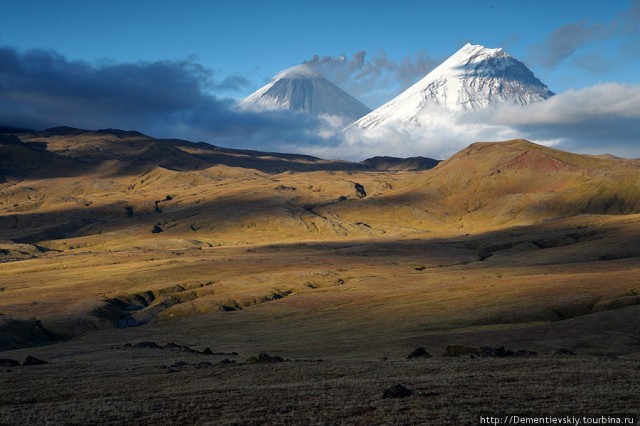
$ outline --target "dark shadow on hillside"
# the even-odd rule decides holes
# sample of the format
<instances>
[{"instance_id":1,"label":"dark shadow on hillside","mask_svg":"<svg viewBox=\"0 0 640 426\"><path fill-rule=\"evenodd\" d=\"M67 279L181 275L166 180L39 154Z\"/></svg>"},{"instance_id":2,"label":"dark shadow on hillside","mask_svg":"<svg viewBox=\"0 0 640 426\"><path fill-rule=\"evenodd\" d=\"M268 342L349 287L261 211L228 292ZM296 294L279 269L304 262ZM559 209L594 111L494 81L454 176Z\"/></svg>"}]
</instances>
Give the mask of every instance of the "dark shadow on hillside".
<instances>
[{"instance_id":1,"label":"dark shadow on hillside","mask_svg":"<svg viewBox=\"0 0 640 426\"><path fill-rule=\"evenodd\" d=\"M388 157L380 166L380 161L356 163L338 160L327 160L300 154L275 153L219 147L202 142L196 143L174 139L154 139L138 132L113 129L90 131L65 127L58 127L38 132L20 132L0 135L0 145L2 176L4 180L29 178L40 179L88 175L104 165L103 175L115 177L136 176L149 172L157 167L183 172L196 171L219 165L257 170L269 174L288 172L332 171L370 171L404 169L421 170L434 167L437 161L420 157L405 159ZM65 142L64 147L56 152L51 151L48 146L53 141L59 145L62 138Z\"/></svg>"}]
</instances>

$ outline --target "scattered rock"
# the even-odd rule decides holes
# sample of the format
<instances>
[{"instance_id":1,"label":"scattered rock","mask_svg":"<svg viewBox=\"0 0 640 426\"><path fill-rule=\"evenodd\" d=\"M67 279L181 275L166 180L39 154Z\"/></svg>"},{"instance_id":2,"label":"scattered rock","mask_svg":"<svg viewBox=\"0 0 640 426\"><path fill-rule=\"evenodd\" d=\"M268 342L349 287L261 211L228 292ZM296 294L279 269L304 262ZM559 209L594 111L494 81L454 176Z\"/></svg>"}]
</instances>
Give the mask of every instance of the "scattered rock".
<instances>
[{"instance_id":1,"label":"scattered rock","mask_svg":"<svg viewBox=\"0 0 640 426\"><path fill-rule=\"evenodd\" d=\"M279 192L286 191L295 191L298 189L296 188L291 186L279 185L275 187L275 190Z\"/></svg>"},{"instance_id":2,"label":"scattered rock","mask_svg":"<svg viewBox=\"0 0 640 426\"><path fill-rule=\"evenodd\" d=\"M219 307L219 311L224 312L229 312L236 311L240 309L239 306L224 305L220 305Z\"/></svg>"},{"instance_id":3,"label":"scattered rock","mask_svg":"<svg viewBox=\"0 0 640 426\"><path fill-rule=\"evenodd\" d=\"M144 341L132 345L132 347L136 348L153 349L162 349L162 346L161 346L156 343L152 341Z\"/></svg>"},{"instance_id":4,"label":"scattered rock","mask_svg":"<svg viewBox=\"0 0 640 426\"><path fill-rule=\"evenodd\" d=\"M572 356L576 355L574 352L568 349L564 348L559 348L555 350L550 354L557 356Z\"/></svg>"},{"instance_id":5,"label":"scattered rock","mask_svg":"<svg viewBox=\"0 0 640 426\"><path fill-rule=\"evenodd\" d=\"M448 345L445 349L443 356L449 357L466 356L483 356L483 351L479 348L461 345Z\"/></svg>"},{"instance_id":6,"label":"scattered rock","mask_svg":"<svg viewBox=\"0 0 640 426\"><path fill-rule=\"evenodd\" d=\"M523 349L515 351L507 349L503 346L499 347L493 347L485 346L477 348L461 345L448 345L443 356L470 356L472 357L479 356L487 358L523 357L527 357L538 356L537 352Z\"/></svg>"},{"instance_id":7,"label":"scattered rock","mask_svg":"<svg viewBox=\"0 0 640 426\"><path fill-rule=\"evenodd\" d=\"M482 352L482 356L485 357L496 357L500 358L507 357L507 352L504 347L504 346L500 347L479 347ZM511 352L513 355L513 351L508 351Z\"/></svg>"},{"instance_id":8,"label":"scattered rock","mask_svg":"<svg viewBox=\"0 0 640 426\"><path fill-rule=\"evenodd\" d=\"M41 359L31 356L27 356L25 360L22 365L25 366L40 365L47 364L49 363Z\"/></svg>"},{"instance_id":9,"label":"scattered rock","mask_svg":"<svg viewBox=\"0 0 640 426\"><path fill-rule=\"evenodd\" d=\"M187 346L174 343L173 342L169 342L162 347L162 349L166 349L173 350L183 351L191 353L200 353L200 352Z\"/></svg>"},{"instance_id":10,"label":"scattered rock","mask_svg":"<svg viewBox=\"0 0 640 426\"><path fill-rule=\"evenodd\" d=\"M432 358L431 354L428 353L424 347L418 347L411 353L407 356L408 359L417 358Z\"/></svg>"},{"instance_id":11,"label":"scattered rock","mask_svg":"<svg viewBox=\"0 0 640 426\"><path fill-rule=\"evenodd\" d=\"M204 355L216 355L233 356L237 356L240 355L236 352L229 352L231 353L225 352L214 352L209 348L207 348L200 352L197 352Z\"/></svg>"},{"instance_id":12,"label":"scattered rock","mask_svg":"<svg viewBox=\"0 0 640 426\"><path fill-rule=\"evenodd\" d=\"M396 398L403 398L410 397L413 393L411 390L400 384L395 385L390 387L385 390L383 395L383 399Z\"/></svg>"},{"instance_id":13,"label":"scattered rock","mask_svg":"<svg viewBox=\"0 0 640 426\"><path fill-rule=\"evenodd\" d=\"M0 367L15 367L20 365L20 364L17 360L9 359L0 359Z\"/></svg>"},{"instance_id":14,"label":"scattered rock","mask_svg":"<svg viewBox=\"0 0 640 426\"><path fill-rule=\"evenodd\" d=\"M264 352L263 352L255 356L246 359L245 364L254 364L275 363L280 363L285 361L284 359L278 356L271 356Z\"/></svg>"},{"instance_id":15,"label":"scattered rock","mask_svg":"<svg viewBox=\"0 0 640 426\"><path fill-rule=\"evenodd\" d=\"M354 187L356 192L356 196L359 198L365 198L367 194L363 185L358 183L354 183Z\"/></svg>"},{"instance_id":16,"label":"scattered rock","mask_svg":"<svg viewBox=\"0 0 640 426\"><path fill-rule=\"evenodd\" d=\"M154 233L160 233L164 231L160 225L161 224L155 224L151 232Z\"/></svg>"},{"instance_id":17,"label":"scattered rock","mask_svg":"<svg viewBox=\"0 0 640 426\"><path fill-rule=\"evenodd\" d=\"M143 341L135 344L129 343L125 344L123 348L133 348L154 349L158 349L175 351L186 352L194 354L211 355L229 355L236 356L239 354L236 352L229 353L219 352L214 352L208 347L201 351L197 350L185 345L178 344L174 342L169 342L163 345L160 345L155 342L151 341Z\"/></svg>"},{"instance_id":18,"label":"scattered rock","mask_svg":"<svg viewBox=\"0 0 640 426\"><path fill-rule=\"evenodd\" d=\"M181 345L171 342L167 342L163 347L163 349L172 349L183 350L185 347Z\"/></svg>"},{"instance_id":19,"label":"scattered rock","mask_svg":"<svg viewBox=\"0 0 640 426\"><path fill-rule=\"evenodd\" d=\"M179 361L169 366L169 369L173 369L173 370L181 368L191 368L189 367L198 368L204 368L208 367L212 365L211 363L207 361L203 361L198 363L190 363L182 361Z\"/></svg>"}]
</instances>

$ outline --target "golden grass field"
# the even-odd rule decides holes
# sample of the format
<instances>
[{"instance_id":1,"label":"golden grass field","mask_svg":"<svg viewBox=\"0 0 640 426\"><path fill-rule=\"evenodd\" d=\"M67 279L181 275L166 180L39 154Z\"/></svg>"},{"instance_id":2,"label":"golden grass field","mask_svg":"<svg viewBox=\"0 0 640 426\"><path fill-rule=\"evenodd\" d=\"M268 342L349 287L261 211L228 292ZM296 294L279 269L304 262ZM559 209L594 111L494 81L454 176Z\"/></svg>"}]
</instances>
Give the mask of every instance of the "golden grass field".
<instances>
[{"instance_id":1,"label":"golden grass field","mask_svg":"<svg viewBox=\"0 0 640 426\"><path fill-rule=\"evenodd\" d=\"M582 156L543 147L522 140L474 144L428 171L373 171L347 164L297 156L224 150L178 141L158 141L133 132L62 130L21 134L0 144L4 182L0 184L0 351L0 358L23 360L29 354L49 361L48 365L0 368L0 424L173 423L194 424L477 424L479 414L639 413L640 343L640 162L607 156ZM447 344L525 349L540 353L532 358L442 358ZM124 347L145 340L239 355L205 355L179 351ZM399 382L415 390L410 399L382 400L384 388ZM293 360L287 363L247 365L241 361L262 351ZM407 361L407 354L423 345L434 358ZM571 349L577 356L551 355L559 348ZM237 361L236 365L216 364L225 357ZM164 368L178 361L189 363L179 368Z\"/></svg>"}]
</instances>

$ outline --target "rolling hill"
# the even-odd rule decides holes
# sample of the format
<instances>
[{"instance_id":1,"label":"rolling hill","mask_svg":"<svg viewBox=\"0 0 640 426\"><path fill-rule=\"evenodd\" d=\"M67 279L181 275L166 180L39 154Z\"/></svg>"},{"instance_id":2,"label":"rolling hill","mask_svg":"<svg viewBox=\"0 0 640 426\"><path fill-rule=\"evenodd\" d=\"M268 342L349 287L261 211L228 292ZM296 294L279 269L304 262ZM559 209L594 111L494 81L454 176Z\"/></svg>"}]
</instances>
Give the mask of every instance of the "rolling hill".
<instances>
[{"instance_id":1,"label":"rolling hill","mask_svg":"<svg viewBox=\"0 0 640 426\"><path fill-rule=\"evenodd\" d=\"M298 293L290 300L305 300L304 288L331 286L367 275L366 260L359 272L349 279L330 266L323 278L305 278L277 261L279 246L292 257L291 249L377 259L388 256L428 267L482 262L482 268L501 259L516 259L519 265L555 263L546 254L556 251L556 259L574 262L639 258L639 248L627 242L638 235L640 163L635 160L577 155L519 140L493 143L475 143L430 170L409 171L435 165L428 159L377 158L357 163L324 160L307 156L234 150L176 140L157 140L139 133L114 130L88 131L57 127L46 131L4 136L0 148L11 154L3 157L4 182L0 188L0 228L3 300L0 311L4 325L36 317L65 337L89 328L102 328L126 315L116 307L142 297L145 301L136 321L144 322L188 316L225 309L234 310ZM253 250L266 251L261 272L251 272L253 285L245 284L250 268L230 269L229 283L210 289L186 290L207 281L201 271L180 272L187 284L175 283L171 258L189 264L228 252L231 259ZM142 271L157 270L157 282L135 277L134 265ZM24 274L32 277L25 288L12 278ZM49 270L63 264L66 272L51 276ZM248 254L236 259L243 265ZM107 266L115 258L118 268ZM430 254L422 261L422 249ZM79 283L71 276L85 277ZM281 275L282 285L273 283ZM92 271L106 269L95 276Z\"/></svg>"},{"instance_id":2,"label":"rolling hill","mask_svg":"<svg viewBox=\"0 0 640 426\"><path fill-rule=\"evenodd\" d=\"M637 280L640 263L640 162L608 156L577 155L521 140L473 144L429 170L412 170L434 166L429 159L374 158L355 164L305 156L235 150L176 140L157 140L136 132L57 128L46 131L5 134L0 141L2 176L0 184L0 348L3 366L0 376L0 423L29 423L45 417L60 422L112 419L116 422L161 422L167 416L188 422L273 420L273 408L286 398L292 408L283 415L295 422L317 421L334 422L395 423L410 418L445 424L455 417L465 424L477 421L480 409L532 409L562 412L567 391L584 406L622 410L633 399L640 341L640 288ZM416 390L416 396L400 401L380 399L383 390L400 381ZM522 355L503 358L477 357L483 350L498 354L503 346ZM49 365L15 366L14 360L31 356L49 361ZM417 347L426 347L432 358L406 359ZM475 356L443 356L455 349ZM496 393L487 394L487 383L499 383ZM552 375L563 379L562 387L546 378ZM323 411L329 397L336 410Z\"/></svg>"}]
</instances>

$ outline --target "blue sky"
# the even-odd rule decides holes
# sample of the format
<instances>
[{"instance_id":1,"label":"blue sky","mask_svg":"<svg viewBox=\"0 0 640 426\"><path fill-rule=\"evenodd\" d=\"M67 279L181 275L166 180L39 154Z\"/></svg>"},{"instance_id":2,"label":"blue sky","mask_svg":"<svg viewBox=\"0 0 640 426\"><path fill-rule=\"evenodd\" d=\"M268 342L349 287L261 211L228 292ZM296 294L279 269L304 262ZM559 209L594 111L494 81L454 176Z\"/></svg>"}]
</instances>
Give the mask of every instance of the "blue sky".
<instances>
[{"instance_id":1,"label":"blue sky","mask_svg":"<svg viewBox=\"0 0 640 426\"><path fill-rule=\"evenodd\" d=\"M211 139L211 131L180 133L185 129L206 121L202 104L214 111L226 111L226 99L240 99L263 85L276 72L315 57L345 58L364 57L365 73L344 74L336 83L373 109L393 97L468 42L503 48L525 64L555 93L586 88L608 82L638 86L640 79L640 0L555 0L517 1L513 0L369 1L300 1L286 0L260 1L176 1L0 0L0 47L5 55L5 95L0 97L0 124L45 126L74 114L75 108L88 113L86 118L69 118L65 124L88 127L135 127L159 136ZM188 122L174 128L151 125L151 116L158 110L172 117L189 115ZM54 101L58 95L64 108L52 112L27 105L25 99L40 99L40 106ZM106 99L90 119L87 95L98 90ZM120 115L112 106L118 104L117 93L126 98L125 90L138 94L138 101L127 99ZM20 83L12 87L10 63L21 70ZM150 81L172 92L162 100ZM244 134L240 117L234 127L226 135ZM136 101L140 110L138 122L130 118ZM267 117L253 117L254 121L264 124ZM218 139L219 143L231 144L230 139Z\"/></svg>"},{"instance_id":2,"label":"blue sky","mask_svg":"<svg viewBox=\"0 0 640 426\"><path fill-rule=\"evenodd\" d=\"M493 47L503 47L513 56L523 61L554 91L561 92L571 87L578 88L604 81L638 83L640 79L640 50L636 28L635 39L622 28L602 29L613 34L595 34L600 26L607 26L629 12L630 2L621 0L577 1L450 0L434 1L295 1L291 0L269 1L135 1L37 0L3 1L0 19L0 44L24 50L35 48L55 50L70 60L83 60L93 62L127 62L192 59L216 72L216 77L241 76L248 82L237 90L220 91L225 96L241 97L258 88L278 71L319 55L350 57L357 52L366 50L368 60L384 52L390 61L398 62L421 53L437 62L449 56L467 42ZM545 64L543 56L561 48L548 39L556 30L574 24L583 32L572 31L556 44L570 43L566 56L554 64ZM568 40L573 35L581 40Z\"/></svg>"}]
</instances>

